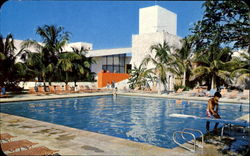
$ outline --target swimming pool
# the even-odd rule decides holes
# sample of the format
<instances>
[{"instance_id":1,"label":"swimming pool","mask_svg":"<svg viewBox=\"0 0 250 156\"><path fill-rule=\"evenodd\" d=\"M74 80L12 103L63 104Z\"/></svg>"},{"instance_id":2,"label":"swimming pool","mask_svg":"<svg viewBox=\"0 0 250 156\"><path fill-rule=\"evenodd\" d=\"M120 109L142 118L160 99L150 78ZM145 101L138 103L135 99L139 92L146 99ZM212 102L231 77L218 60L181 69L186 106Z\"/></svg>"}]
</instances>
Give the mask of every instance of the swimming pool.
<instances>
[{"instance_id":1,"label":"swimming pool","mask_svg":"<svg viewBox=\"0 0 250 156\"><path fill-rule=\"evenodd\" d=\"M194 128L205 132L205 124L201 121L186 119L170 118L168 115L174 113L195 115L203 117L205 116L206 102L190 102L184 101L180 104L178 104L173 100L162 98L141 97L131 96L119 96L115 97L111 96L96 96L94 97L74 98L51 100L33 101L6 103L1 103L1 112L25 117L76 128L108 135L128 139L134 141L150 144L166 148L171 148L176 147L175 143L172 140L172 135L174 131L181 130L184 128ZM220 114L222 118L229 119L235 119L245 114L249 113L249 105L220 104ZM210 127L213 128L213 123Z\"/></svg>"}]
</instances>

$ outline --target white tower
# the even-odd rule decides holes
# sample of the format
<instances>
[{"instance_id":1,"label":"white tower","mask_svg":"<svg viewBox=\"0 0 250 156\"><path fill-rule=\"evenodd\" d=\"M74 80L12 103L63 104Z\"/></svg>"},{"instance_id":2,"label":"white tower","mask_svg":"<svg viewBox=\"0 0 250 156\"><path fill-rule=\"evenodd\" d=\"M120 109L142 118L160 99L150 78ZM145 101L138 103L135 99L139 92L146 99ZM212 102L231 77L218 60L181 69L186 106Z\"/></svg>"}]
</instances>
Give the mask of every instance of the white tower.
<instances>
[{"instance_id":1,"label":"white tower","mask_svg":"<svg viewBox=\"0 0 250 156\"><path fill-rule=\"evenodd\" d=\"M139 34L151 33L160 32L167 32L173 35L176 35L177 33L177 15L174 13L168 10L157 5L149 7L139 9Z\"/></svg>"},{"instance_id":2,"label":"white tower","mask_svg":"<svg viewBox=\"0 0 250 156\"><path fill-rule=\"evenodd\" d=\"M150 50L151 46L157 44L161 43L162 45L165 40L167 42L169 46L174 46L172 47L180 48L181 46L180 40L181 38L176 35L177 33L177 15L174 13L168 10L157 5L149 7L139 9L139 34L136 34L132 36L132 54L131 63L133 67L136 66L138 67L141 63L144 58L148 55L150 55L154 57L155 53ZM171 90L173 90L174 79L171 73L166 73L167 77L169 77L168 83L169 81L168 88ZM151 68L155 66L152 63L147 65L147 68Z\"/></svg>"}]
</instances>

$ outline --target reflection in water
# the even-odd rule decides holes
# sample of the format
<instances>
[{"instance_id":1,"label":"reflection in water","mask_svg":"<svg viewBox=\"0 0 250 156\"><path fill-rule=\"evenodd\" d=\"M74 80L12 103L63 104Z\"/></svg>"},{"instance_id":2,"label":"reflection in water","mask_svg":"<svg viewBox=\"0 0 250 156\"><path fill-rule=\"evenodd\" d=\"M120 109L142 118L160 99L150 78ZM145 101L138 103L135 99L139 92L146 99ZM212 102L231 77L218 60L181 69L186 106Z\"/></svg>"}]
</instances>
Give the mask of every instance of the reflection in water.
<instances>
[{"instance_id":1,"label":"reflection in water","mask_svg":"<svg viewBox=\"0 0 250 156\"><path fill-rule=\"evenodd\" d=\"M141 108L139 112L137 107L138 107L136 103L132 103L131 119L131 121L133 124L134 125L130 126L130 131L129 131L126 133L127 137L131 137L138 141L150 143L157 141L157 134L156 132L160 130L161 126L160 120L161 118L162 112L161 107L161 103L160 101L152 100L148 100L147 102L146 100L142 108Z\"/></svg>"},{"instance_id":2,"label":"reflection in water","mask_svg":"<svg viewBox=\"0 0 250 156\"><path fill-rule=\"evenodd\" d=\"M113 95L113 102L116 102L117 96L117 94Z\"/></svg>"},{"instance_id":3,"label":"reflection in water","mask_svg":"<svg viewBox=\"0 0 250 156\"><path fill-rule=\"evenodd\" d=\"M178 104L182 104L182 100L178 100L180 99L174 101L176 102L174 103Z\"/></svg>"},{"instance_id":4,"label":"reflection in water","mask_svg":"<svg viewBox=\"0 0 250 156\"><path fill-rule=\"evenodd\" d=\"M160 98L153 98L121 96L102 96L92 97L76 98L52 100L34 101L30 101L18 103L1 104L1 112L22 116L35 119L54 123L81 129L132 140L151 144L157 146L171 148L176 146L173 142L171 138L174 131L183 129L184 128L193 128L201 130L205 133L205 127L203 122L194 120L171 118L168 115L173 113L194 115L204 117L207 103L205 102L193 102L182 100L178 102L175 100ZM249 112L249 106L241 105L220 105L220 114L223 119L234 119L243 115Z\"/></svg>"}]
</instances>

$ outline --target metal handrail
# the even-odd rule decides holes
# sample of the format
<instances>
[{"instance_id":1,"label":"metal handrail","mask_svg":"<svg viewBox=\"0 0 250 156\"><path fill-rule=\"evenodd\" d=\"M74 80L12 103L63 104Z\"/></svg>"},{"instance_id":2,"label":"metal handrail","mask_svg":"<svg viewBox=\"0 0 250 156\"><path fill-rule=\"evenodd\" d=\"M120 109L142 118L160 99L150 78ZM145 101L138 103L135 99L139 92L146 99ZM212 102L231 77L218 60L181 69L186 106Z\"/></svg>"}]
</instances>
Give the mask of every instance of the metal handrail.
<instances>
[{"instance_id":1,"label":"metal handrail","mask_svg":"<svg viewBox=\"0 0 250 156\"><path fill-rule=\"evenodd\" d=\"M201 134L202 140L202 144L200 145L201 144L197 144L195 145L201 148L204 148L204 133L203 135L202 131L196 129L186 128L185 128L182 130L183 132L188 130L191 131L199 132ZM184 140L186 140L186 139L182 133L181 135ZM188 141L190 143L194 143L192 141Z\"/></svg>"},{"instance_id":2,"label":"metal handrail","mask_svg":"<svg viewBox=\"0 0 250 156\"><path fill-rule=\"evenodd\" d=\"M186 149L192 151L190 152L195 152L196 148L196 140L195 135L189 132L177 131L176 130L173 134L173 141L180 146ZM194 140L194 149L189 148L183 145L176 141L176 134L179 133L183 135L183 133L186 134L188 134L192 136Z\"/></svg>"},{"instance_id":3,"label":"metal handrail","mask_svg":"<svg viewBox=\"0 0 250 156\"><path fill-rule=\"evenodd\" d=\"M229 132L230 130L231 124L225 124L222 126L221 133L221 134L219 138L220 138L220 140L223 138L225 127L229 127Z\"/></svg>"}]
</instances>

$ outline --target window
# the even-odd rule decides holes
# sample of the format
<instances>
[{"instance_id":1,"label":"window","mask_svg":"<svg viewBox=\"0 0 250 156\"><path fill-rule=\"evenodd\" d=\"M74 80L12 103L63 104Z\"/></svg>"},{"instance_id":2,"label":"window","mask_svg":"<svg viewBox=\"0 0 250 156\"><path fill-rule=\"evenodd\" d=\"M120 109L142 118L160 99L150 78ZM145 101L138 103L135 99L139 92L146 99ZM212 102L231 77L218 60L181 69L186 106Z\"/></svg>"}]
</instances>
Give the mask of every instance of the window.
<instances>
[{"instance_id":1,"label":"window","mask_svg":"<svg viewBox=\"0 0 250 156\"><path fill-rule=\"evenodd\" d=\"M115 55L107 56L103 57L105 61L103 61L102 69L107 71L107 70L111 72L120 73L125 73L125 64L126 54L117 54L119 55Z\"/></svg>"}]
</instances>

